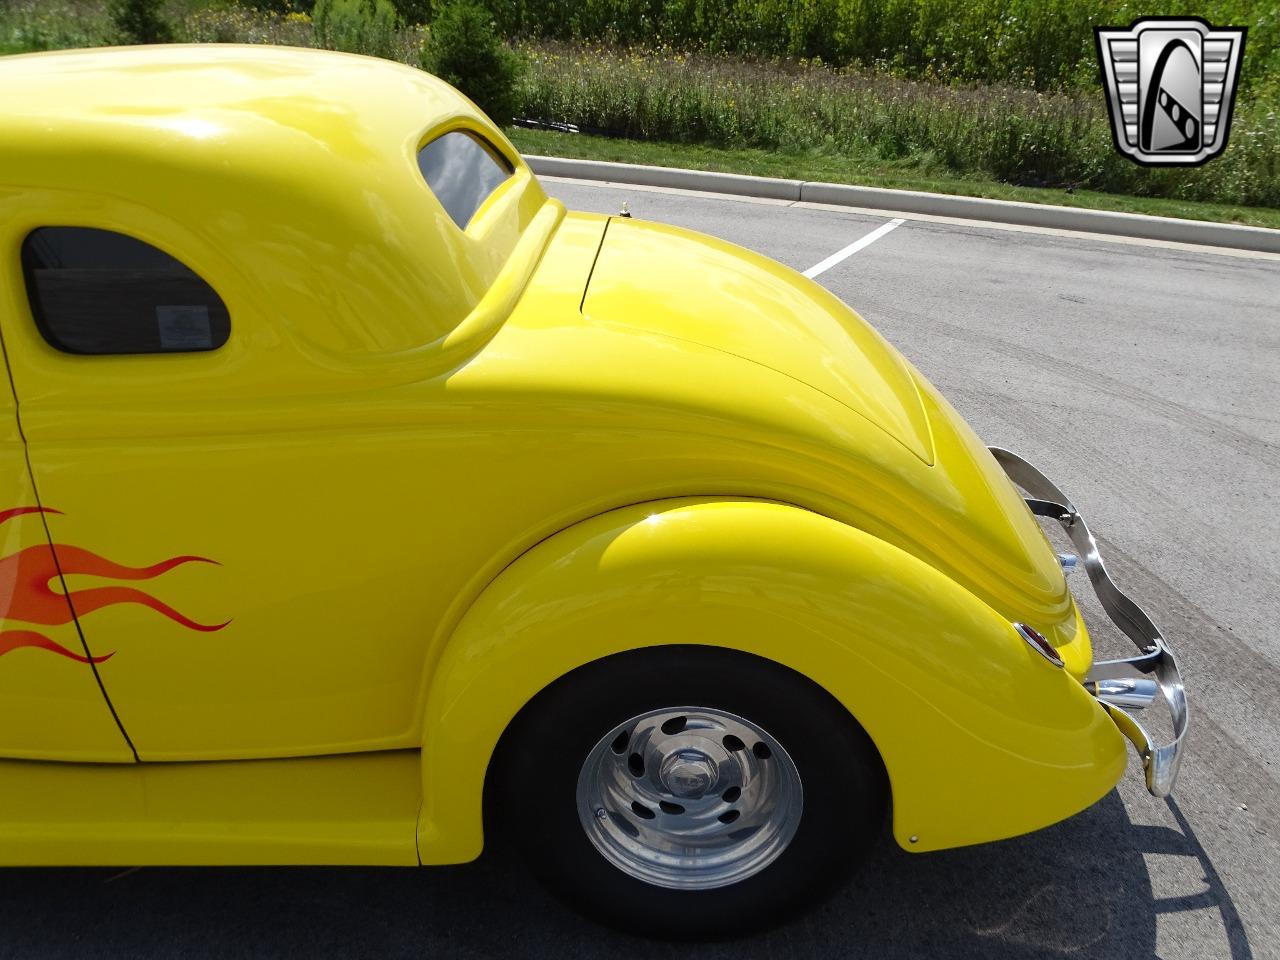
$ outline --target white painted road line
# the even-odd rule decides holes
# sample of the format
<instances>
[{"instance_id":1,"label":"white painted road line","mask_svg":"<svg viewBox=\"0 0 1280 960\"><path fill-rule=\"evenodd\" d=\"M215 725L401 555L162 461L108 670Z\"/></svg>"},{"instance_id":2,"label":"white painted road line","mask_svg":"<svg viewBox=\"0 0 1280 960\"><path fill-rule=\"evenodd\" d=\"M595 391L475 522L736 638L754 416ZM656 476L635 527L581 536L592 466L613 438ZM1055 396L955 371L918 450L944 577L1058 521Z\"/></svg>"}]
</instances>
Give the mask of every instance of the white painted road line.
<instances>
[{"instance_id":1,"label":"white painted road line","mask_svg":"<svg viewBox=\"0 0 1280 960\"><path fill-rule=\"evenodd\" d=\"M906 220L902 218L895 218L833 254L803 272L804 277L814 278L889 233Z\"/></svg>"}]
</instances>

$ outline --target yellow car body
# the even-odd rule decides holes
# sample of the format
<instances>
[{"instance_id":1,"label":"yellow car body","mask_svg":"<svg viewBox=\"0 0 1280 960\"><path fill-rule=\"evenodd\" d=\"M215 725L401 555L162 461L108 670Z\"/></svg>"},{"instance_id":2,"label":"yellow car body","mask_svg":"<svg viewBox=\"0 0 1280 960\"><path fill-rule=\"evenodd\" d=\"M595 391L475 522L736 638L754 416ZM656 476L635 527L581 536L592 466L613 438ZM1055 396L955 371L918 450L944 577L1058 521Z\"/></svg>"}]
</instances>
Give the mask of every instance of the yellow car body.
<instances>
[{"instance_id":1,"label":"yellow car body","mask_svg":"<svg viewBox=\"0 0 1280 960\"><path fill-rule=\"evenodd\" d=\"M667 643L738 648L797 670L831 693L870 734L889 774L894 837L908 850L935 850L1028 832L1084 809L1111 789L1126 768L1125 740L1106 707L1081 684L1091 664L1090 641L1049 541L998 463L939 393L866 323L818 284L747 250L671 227L569 212L547 195L501 131L452 88L417 70L358 57L270 48L166 47L28 55L0 60L0 328L12 386L0 387L1 592L0 671L0 859L7 863L459 863L481 852L485 769L508 724L551 681L610 654ZM55 350L37 328L19 251L34 229L81 226L131 235L181 260L219 293L231 319L227 343L202 353L84 356ZM512 169L463 228L424 184L414 155L450 130L469 130ZM1066 662L1059 670L1015 632L1014 622L1033 624Z\"/></svg>"}]
</instances>

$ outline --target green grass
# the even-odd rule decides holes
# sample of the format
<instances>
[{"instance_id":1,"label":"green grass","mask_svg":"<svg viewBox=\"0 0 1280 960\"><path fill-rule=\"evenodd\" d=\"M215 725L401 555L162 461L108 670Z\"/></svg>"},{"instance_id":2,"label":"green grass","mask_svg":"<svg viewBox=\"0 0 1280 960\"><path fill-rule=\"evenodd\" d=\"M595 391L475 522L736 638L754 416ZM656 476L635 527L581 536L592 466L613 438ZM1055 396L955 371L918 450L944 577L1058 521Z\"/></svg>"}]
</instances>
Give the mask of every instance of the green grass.
<instances>
[{"instance_id":1,"label":"green grass","mask_svg":"<svg viewBox=\"0 0 1280 960\"><path fill-rule=\"evenodd\" d=\"M522 153L651 165L962 195L1209 221L1226 222L1280 229L1280 210L1160 198L1138 197L1087 191L1023 187L946 173L925 158L885 161L872 156L857 158L810 153L783 153L750 148L724 149L700 145L640 141L515 128L505 131Z\"/></svg>"}]
</instances>

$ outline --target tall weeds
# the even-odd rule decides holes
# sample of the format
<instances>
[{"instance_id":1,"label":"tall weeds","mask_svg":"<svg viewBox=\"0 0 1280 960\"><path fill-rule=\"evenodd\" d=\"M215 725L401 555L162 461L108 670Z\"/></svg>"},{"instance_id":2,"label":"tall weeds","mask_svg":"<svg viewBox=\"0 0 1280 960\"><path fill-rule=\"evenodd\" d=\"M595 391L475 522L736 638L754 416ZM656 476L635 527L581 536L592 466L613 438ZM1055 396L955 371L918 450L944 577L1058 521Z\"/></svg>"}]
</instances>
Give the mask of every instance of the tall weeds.
<instances>
[{"instance_id":1,"label":"tall weeds","mask_svg":"<svg viewBox=\"0 0 1280 960\"><path fill-rule=\"evenodd\" d=\"M615 136L863 157L871 154L886 159L926 156L956 172L1018 183L1082 186L1105 191L1280 207L1280 117L1271 105L1245 107L1235 121L1230 145L1224 156L1201 168L1156 171L1138 167L1115 153L1101 90L1038 92L1008 84L948 85L903 79L882 73L785 62L751 62L737 57L579 48L565 45L526 45L529 68L519 89L522 117L565 122Z\"/></svg>"},{"instance_id":2,"label":"tall weeds","mask_svg":"<svg viewBox=\"0 0 1280 960\"><path fill-rule=\"evenodd\" d=\"M388 0L317 0L312 16L316 46L390 59L394 58L399 34L396 9Z\"/></svg>"}]
</instances>

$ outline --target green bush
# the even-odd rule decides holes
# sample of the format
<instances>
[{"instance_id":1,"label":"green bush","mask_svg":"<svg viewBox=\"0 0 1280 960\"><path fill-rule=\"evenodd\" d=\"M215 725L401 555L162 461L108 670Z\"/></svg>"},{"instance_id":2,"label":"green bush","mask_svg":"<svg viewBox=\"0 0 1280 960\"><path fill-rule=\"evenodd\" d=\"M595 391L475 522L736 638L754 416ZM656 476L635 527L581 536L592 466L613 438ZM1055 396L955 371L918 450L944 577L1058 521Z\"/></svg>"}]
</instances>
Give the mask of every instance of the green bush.
<instances>
[{"instance_id":1,"label":"green bush","mask_svg":"<svg viewBox=\"0 0 1280 960\"><path fill-rule=\"evenodd\" d=\"M1092 27L1112 24L1126 26L1139 15L1199 15L1218 25L1246 26L1250 30L1244 72L1247 83L1280 71L1280 18L1275 3L1262 0L1202 0L1190 6L1181 0L803 0L487 0L501 32L506 36L572 40L599 40L625 46L666 44L686 50L739 53L759 57L817 58L829 65L887 69L900 76L922 79L999 81L1050 89L1083 78L1091 82L1098 75Z\"/></svg>"},{"instance_id":2,"label":"green bush","mask_svg":"<svg viewBox=\"0 0 1280 960\"><path fill-rule=\"evenodd\" d=\"M389 0L316 0L312 16L315 43L323 48L391 59L395 58L398 44L397 13Z\"/></svg>"},{"instance_id":3,"label":"green bush","mask_svg":"<svg viewBox=\"0 0 1280 960\"><path fill-rule=\"evenodd\" d=\"M236 5L266 13L283 16L292 13L305 13L310 15L315 5L315 0L236 0Z\"/></svg>"},{"instance_id":4,"label":"green bush","mask_svg":"<svg viewBox=\"0 0 1280 960\"><path fill-rule=\"evenodd\" d=\"M119 37L102 2L88 7L75 0L0 0L0 51L12 53L79 47L99 46L118 41Z\"/></svg>"},{"instance_id":5,"label":"green bush","mask_svg":"<svg viewBox=\"0 0 1280 960\"><path fill-rule=\"evenodd\" d=\"M441 7L432 22L429 40L423 51L421 62L424 69L452 84L468 96L498 124L503 125L511 121L515 111L515 87L523 70L519 57L504 45L487 10L472 0L455 0Z\"/></svg>"},{"instance_id":6,"label":"green bush","mask_svg":"<svg viewBox=\"0 0 1280 960\"><path fill-rule=\"evenodd\" d=\"M401 20L406 24L412 25L427 23L431 17L432 0L393 0Z\"/></svg>"},{"instance_id":7,"label":"green bush","mask_svg":"<svg viewBox=\"0 0 1280 960\"><path fill-rule=\"evenodd\" d=\"M173 28L160 12L163 0L110 0L108 7L110 19L119 37L122 42L146 44L170 42L173 38Z\"/></svg>"},{"instance_id":8,"label":"green bush","mask_svg":"<svg viewBox=\"0 0 1280 960\"><path fill-rule=\"evenodd\" d=\"M312 16L317 0L232 0L236 5L253 9L265 13L281 16L303 13ZM402 24L415 25L425 23L430 19L431 7L431 0L390 0Z\"/></svg>"}]
</instances>

